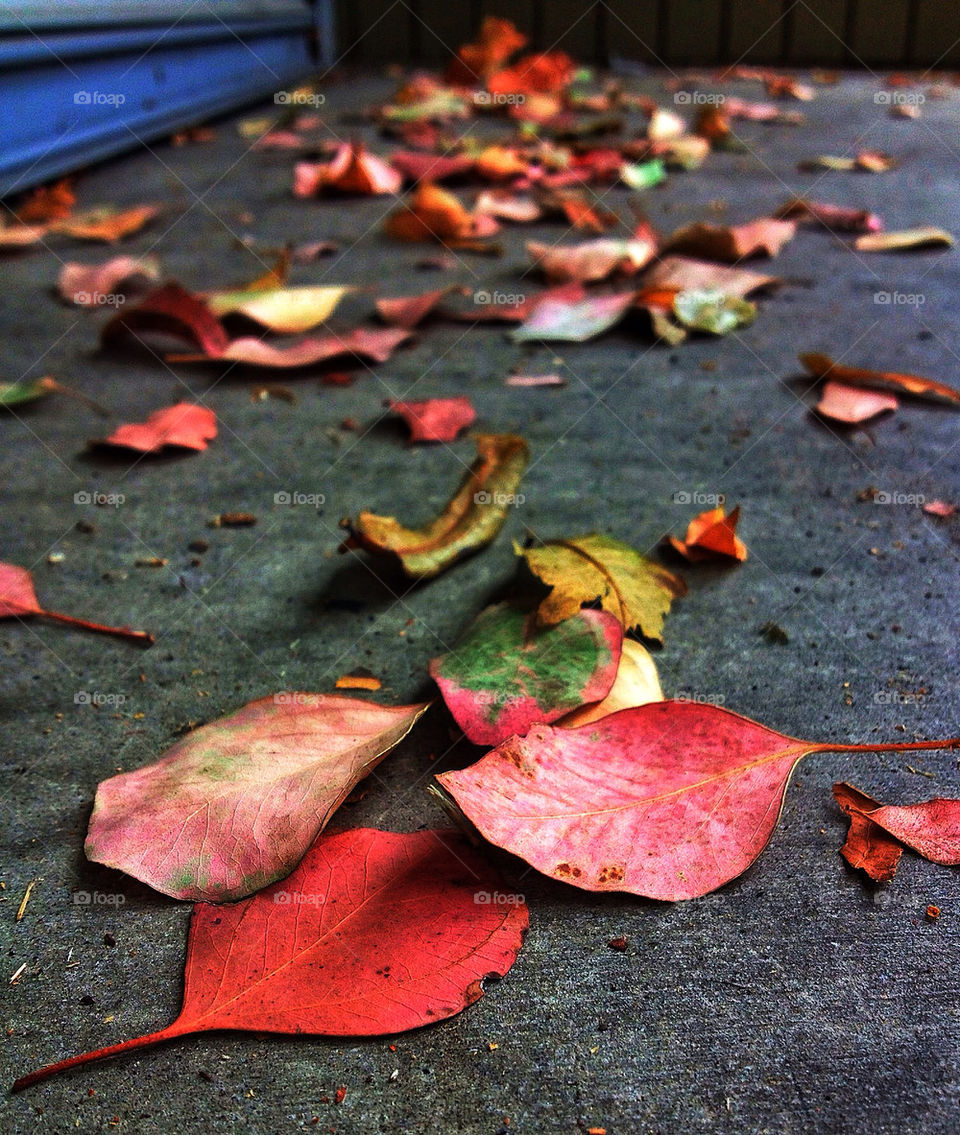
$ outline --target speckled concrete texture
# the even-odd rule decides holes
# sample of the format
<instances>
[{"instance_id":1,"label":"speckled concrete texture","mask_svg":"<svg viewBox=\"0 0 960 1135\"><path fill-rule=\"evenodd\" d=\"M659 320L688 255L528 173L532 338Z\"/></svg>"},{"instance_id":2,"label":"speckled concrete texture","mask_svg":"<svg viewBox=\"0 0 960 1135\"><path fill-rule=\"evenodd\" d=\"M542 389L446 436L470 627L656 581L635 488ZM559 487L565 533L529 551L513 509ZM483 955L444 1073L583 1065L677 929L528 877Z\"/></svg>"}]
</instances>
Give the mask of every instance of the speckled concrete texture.
<instances>
[{"instance_id":1,"label":"speckled concrete texture","mask_svg":"<svg viewBox=\"0 0 960 1135\"><path fill-rule=\"evenodd\" d=\"M960 416L916 402L858 434L831 430L811 417L796 354L808 349L960 383L960 252L854 255L849 239L803 230L773 264L787 282L744 332L667 349L619 329L590 344L519 348L498 328L434 322L386 365L358 368L353 386L324 386L318 372L271 374L99 354L98 327L110 314L67 308L53 294L61 258L92 262L108 254L67 240L4 260L0 307L5 379L50 373L131 420L186 396L214 409L221 431L205 454L134 461L84 452L104 422L77 402L53 396L0 419L1 559L33 568L40 600L56 610L153 630L159 641L148 651L38 620L0 624L2 743L0 1079L6 1082L48 1061L162 1027L178 1012L189 908L83 859L82 842L97 781L154 759L184 730L279 689L328 690L341 672L364 665L384 679L383 701L409 701L428 693L427 667L515 571L511 540L603 530L645 550L685 526L701 493L741 503L750 561L735 570L691 569L691 592L670 614L658 663L667 694L714 700L794 736L852 741L957 735L960 520L925 516L916 498L960 500ZM602 1126L612 1135L659 1132L945 1134L954 1131L960 1097L959 881L955 872L907 855L892 885L872 888L839 858L845 827L829 789L840 778L892 803L960 793L955 755L820 756L801 764L771 847L744 877L703 900L672 905L586 894L542 878L508 855L490 853L531 907L531 931L513 971L459 1018L403 1036L360 1042L211 1033L72 1073L0 1103L3 1132L442 1132L571 1135ZM415 269L428 247L391 245L380 230L384 200L299 202L290 196L290 155L251 153L230 119L212 144L138 151L86 174L80 203L164 201L176 207L123 251L158 253L168 276L198 290L246 279L261 267L236 241L339 241L341 254L295 269L294 281L357 284L333 323L344 328L369 314L374 295L409 294L447 282L516 294L541 286L526 270L523 241L563 237L559 223L504 229L502 260L461 253L449 273ZM650 218L663 232L696 219L747 221L800 194L880 212L890 229L930 223L960 232L957 155L960 97L926 103L919 121L891 119L872 79L845 77L803 107L805 126L740 124L743 152L720 154L642 197ZM533 450L522 503L493 547L428 584L412 588L337 552L339 518L367 508L419 522L445 502L473 445L408 447L402 425L384 418L383 399L468 394L486 431L522 431ZM340 810L332 825L408 829L447 822L425 793L431 774L478 757L437 707L380 767L363 800ZM380 77L330 86L323 114L339 135L368 136L382 153L393 146L340 113L369 104L391 89ZM890 150L903 164L888 174L798 173L798 159L862 148ZM513 366L566 376L564 389L508 389L503 380ZM208 528L214 514L242 510L258 515L254 528ZM322 508L275 505L276 492L322 494ZM250 399L265 382L295 389L298 402ZM93 491L123 495L116 508L74 503ZM758 630L773 620L790 638L773 645ZM615 188L605 202L627 215L628 190ZM22 922L14 916L28 882L38 879ZM901 504L858 500L872 486ZM657 76L637 86L671 100ZM725 92L759 98L750 84L727 84ZM166 558L166 568L135 567L142 556ZM877 303L877 293L915 298Z\"/></svg>"}]
</instances>

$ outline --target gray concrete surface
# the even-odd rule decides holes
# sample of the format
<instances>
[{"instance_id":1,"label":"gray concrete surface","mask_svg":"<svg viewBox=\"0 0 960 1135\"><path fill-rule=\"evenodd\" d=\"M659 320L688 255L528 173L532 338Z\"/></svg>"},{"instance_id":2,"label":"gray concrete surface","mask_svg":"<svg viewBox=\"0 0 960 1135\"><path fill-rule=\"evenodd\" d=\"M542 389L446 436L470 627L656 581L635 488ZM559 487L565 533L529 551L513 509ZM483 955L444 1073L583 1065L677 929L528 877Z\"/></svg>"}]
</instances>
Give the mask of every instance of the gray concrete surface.
<instances>
[{"instance_id":1,"label":"gray concrete surface","mask_svg":"<svg viewBox=\"0 0 960 1135\"><path fill-rule=\"evenodd\" d=\"M350 388L322 386L316 373L277 376L99 355L96 328L108 315L67 309L52 294L60 259L99 260L101 249L70 242L3 260L3 378L49 373L90 393L127 421L188 395L214 408L221 432L206 454L132 462L83 454L104 423L85 408L59 397L2 416L2 559L34 568L39 597L52 608L154 630L159 642L150 652L36 620L0 625L3 795L0 1079L5 1082L51 1060L162 1027L178 1012L189 907L83 860L82 841L97 781L157 757L183 729L281 688L325 690L345 670L363 664L384 679L384 700L410 701L428 690L426 667L513 572L510 538L603 530L646 549L694 512L673 494L722 492L741 504L750 560L740 569L690 571L691 593L670 615L658 663L667 693L714 699L793 735L844 741L957 735L958 518L938 522L913 505L858 503L862 489L960 500L957 414L913 403L859 435L825 429L804 408L796 352L814 349L958 383L958 252L853 256L845 239L804 231L775 263L790 282L741 335L668 349L617 331L592 344L520 349L496 329L434 324L387 365L361 370ZM956 756L817 757L800 766L773 844L748 874L705 900L671 905L578 893L493 852L532 910L528 941L511 973L459 1018L396 1038L359 1042L225 1034L201 1036L63 1076L17 1097L0 1097L0 1130L180 1132L582 1132L935 1132L957 1130L960 890L956 873L907 855L892 886L871 888L838 857L845 830L829 785L846 778L885 800L906 802L959 792ZM296 270L295 282L343 282L403 295L448 281L516 293L536 286L524 273L523 240L561 237L558 224L507 230L502 260L468 256L449 274L414 270L427 248L390 246L379 230L383 201L299 202L289 196L289 156L251 154L228 122L213 145L133 153L82 178L81 203L165 201L181 207L123 248L160 254L167 274L197 289L244 279L259 267L233 240L249 232L263 242L339 240L343 254ZM931 222L960 232L956 145L960 99L927 103L920 121L895 121L874 100L875 80L848 77L805 107L805 127L742 125L745 153L718 155L645 197L651 219L664 230L694 219L750 220L797 192L878 211L891 228ZM336 555L338 518L366 507L419 521L444 501L473 445L408 448L401 427L380 421L384 397L466 394L475 401L483 429L523 431L534 451L523 503L493 547L425 587L403 589ZM366 796L333 822L405 830L446 821L424 792L431 773L477 757L436 709L381 767ZM889 175L797 173L798 158L861 147L891 150L903 164ZM335 117L389 89L372 79L330 89L326 115L338 133L370 133ZM514 363L568 377L563 390L510 390L502 380ZM256 512L256 528L210 530L207 519L227 509ZM274 507L279 490L325 494L325 509ZM250 401L265 380L295 388L299 403ZM119 508L75 505L75 493L122 492ZM123 906L74 904L77 889L122 897ZM80 690L126 698L118 707L75 704ZM757 629L771 619L789 632L788 645L770 645ZM370 292L349 299L339 326L370 309ZM876 304L879 291L923 296L923 303ZM23 891L39 877L23 921L14 920ZM211 547L195 567L187 544L202 537ZM140 555L167 557L166 569L135 568ZM626 212L627 191L614 189L607 200ZM731 83L724 90L757 98L756 87ZM923 919L929 902L944 910L936 924ZM910 704L889 694L926 690Z\"/></svg>"}]
</instances>

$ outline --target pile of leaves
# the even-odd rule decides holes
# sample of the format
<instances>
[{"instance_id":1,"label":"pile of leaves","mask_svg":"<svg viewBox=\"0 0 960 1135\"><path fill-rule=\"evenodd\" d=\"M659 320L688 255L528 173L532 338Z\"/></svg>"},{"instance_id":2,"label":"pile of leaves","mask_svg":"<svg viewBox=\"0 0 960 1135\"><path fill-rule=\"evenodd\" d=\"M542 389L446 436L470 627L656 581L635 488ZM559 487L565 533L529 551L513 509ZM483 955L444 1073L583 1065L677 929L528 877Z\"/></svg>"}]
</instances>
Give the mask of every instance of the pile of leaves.
<instances>
[{"instance_id":1,"label":"pile of leaves","mask_svg":"<svg viewBox=\"0 0 960 1135\"><path fill-rule=\"evenodd\" d=\"M750 555L738 530L741 509L718 506L691 517L684 534L664 537L664 561L600 532L516 544L517 575L429 670L442 704L389 705L336 692L276 691L186 735L152 763L99 784L84 847L88 859L126 873L175 900L193 902L182 1013L161 1031L49 1065L16 1081L19 1090L61 1070L193 1032L220 1028L343 1036L386 1035L440 1021L479 1000L485 978L505 976L521 949L529 910L490 863L489 848L500 848L574 890L618 891L669 902L703 897L753 866L774 833L793 768L809 754L960 748L960 738L868 744L799 740L714 705L664 697L651 649L662 644L666 618L688 585L669 563L734 568ZM295 152L291 194L334 202L344 195L394 197L382 239L497 257L500 227L557 218L575 240L527 243L528 270L544 278L537 294L464 308L455 286L375 299L366 324L330 326L347 285L289 286L290 266L326 254L327 242L284 250L258 278L207 291L164 277L157 258L117 256L97 265L66 263L57 283L63 301L90 309L106 291L131 298L99 330L107 351L147 350L168 361L301 372L362 359L379 364L438 319L509 326L513 342L585 342L614 330L679 344L690 336L734 334L761 314L753 299L784 284L741 263L772 258L806 231L846 234L860 253L951 245L951 235L929 227L884 234L882 220L863 209L795 198L739 225L691 223L665 235L653 231L637 197L629 220L605 208L602 190L617 183L642 196L736 144L735 119L793 123L797 112L736 99L702 109L692 121L613 82L597 92L563 52L525 53L526 37L507 20L490 18L441 75L415 74L368 117L402 149L379 155L360 143L317 140L310 115L266 123L256 148ZM413 581L428 581L496 539L518 497L531 453L519 434L476 433L476 457L434 519L419 528L367 511L345 521L342 551L382 558ZM325 832L334 812L429 713L447 713L470 742L487 750L465 769L437 774L430 789L457 827L404 834L364 829ZM877 880L891 880L904 846L939 864L960 864L960 800L882 806L851 785L836 785L836 800L851 822L843 856ZM859 425L911 395L956 407L960 394L937 380L847 366L816 353L800 359L821 392L815 411L834 422ZM154 218L157 208L77 212L70 182L33 193L0 231L0 249L23 251L56 238L118 240ZM170 448L201 453L217 435L216 417L200 403L153 407L92 443L152 455ZM476 421L469 398L389 402L409 427L411 443L450 442ZM42 616L149 645L148 632L105 626L42 608L25 568L0 563L0 617ZM816 92L788 76L741 68L738 75L761 80L771 97L808 101ZM0 387L0 404L8 407L68 389L49 378ZM451 133L451 125L482 117L510 128L495 144ZM861 153L849 167L883 173L895 164L883 155ZM338 689L378 690L375 676L355 673L336 682ZM555 385L557 375L514 375L517 386ZM468 203L445 185L454 181L478 189ZM642 130L626 136L626 113L641 115Z\"/></svg>"}]
</instances>

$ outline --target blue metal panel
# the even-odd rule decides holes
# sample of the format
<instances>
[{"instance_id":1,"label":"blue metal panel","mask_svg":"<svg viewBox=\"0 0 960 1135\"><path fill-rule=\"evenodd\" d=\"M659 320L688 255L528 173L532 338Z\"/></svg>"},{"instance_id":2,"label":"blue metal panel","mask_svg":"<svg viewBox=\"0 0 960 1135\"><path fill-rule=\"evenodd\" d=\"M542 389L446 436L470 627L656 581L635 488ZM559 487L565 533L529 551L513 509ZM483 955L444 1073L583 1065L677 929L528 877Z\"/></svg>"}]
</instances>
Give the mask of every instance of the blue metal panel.
<instances>
[{"instance_id":1,"label":"blue metal panel","mask_svg":"<svg viewBox=\"0 0 960 1135\"><path fill-rule=\"evenodd\" d=\"M255 19L243 14L264 5L223 5L232 20L210 19L212 4L191 5L191 10L207 14L204 23L181 18L162 25L133 21L125 26L89 27L67 20L68 28L41 26L26 29L6 17L5 28L20 27L20 32L0 35L0 196L8 195L208 117L284 89L313 70L317 26L332 35L327 3L309 4L281 4L269 18ZM332 52L332 44L323 42L323 56Z\"/></svg>"}]
</instances>

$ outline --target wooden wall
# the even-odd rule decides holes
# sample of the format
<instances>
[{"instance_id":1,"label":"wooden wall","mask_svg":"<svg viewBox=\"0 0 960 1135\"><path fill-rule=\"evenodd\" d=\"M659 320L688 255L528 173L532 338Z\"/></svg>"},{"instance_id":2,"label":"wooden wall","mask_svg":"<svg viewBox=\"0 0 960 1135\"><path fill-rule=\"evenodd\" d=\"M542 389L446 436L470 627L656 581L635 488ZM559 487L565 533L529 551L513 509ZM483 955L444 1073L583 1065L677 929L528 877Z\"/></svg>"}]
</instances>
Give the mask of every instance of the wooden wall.
<instances>
[{"instance_id":1,"label":"wooden wall","mask_svg":"<svg viewBox=\"0 0 960 1135\"><path fill-rule=\"evenodd\" d=\"M393 61L437 66L471 35L486 14L507 16L530 35L535 48L563 48L583 62L605 64L614 56L672 65L743 62L788 65L949 68L960 66L960 2L956 0L337 0L337 55L352 63L379 64Z\"/></svg>"}]
</instances>

